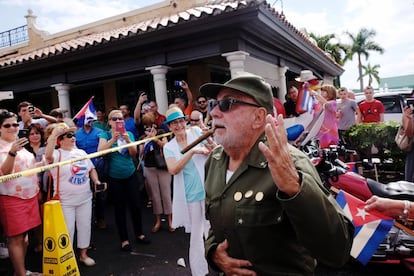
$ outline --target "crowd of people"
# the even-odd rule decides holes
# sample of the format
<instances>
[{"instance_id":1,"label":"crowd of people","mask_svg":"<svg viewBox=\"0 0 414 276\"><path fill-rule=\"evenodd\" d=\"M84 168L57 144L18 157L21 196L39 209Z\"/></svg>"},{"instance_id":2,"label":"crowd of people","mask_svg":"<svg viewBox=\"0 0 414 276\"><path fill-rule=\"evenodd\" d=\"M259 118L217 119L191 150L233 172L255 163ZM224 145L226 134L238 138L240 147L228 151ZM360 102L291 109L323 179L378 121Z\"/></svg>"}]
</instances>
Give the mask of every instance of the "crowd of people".
<instances>
[{"instance_id":1,"label":"crowd of people","mask_svg":"<svg viewBox=\"0 0 414 276\"><path fill-rule=\"evenodd\" d=\"M190 234L189 253L190 268L193 275L207 275L210 268L231 275L265 275L275 273L312 274L318 261L333 266L341 266L348 260L354 229L353 225L323 186L315 168L304 154L288 143L283 118L299 116L304 112L296 107L305 84L318 79L309 70L306 80L299 78L297 86L290 87L284 104L277 107L284 109L275 119L274 90L261 77L246 73L236 77L223 84L207 83L200 87L201 95L193 99L193 94L185 81L179 82L186 95L176 97L164 115L159 113L157 102L141 90L135 107L124 104L108 112L98 108L96 119L73 123L57 108L47 115L27 101L17 105L17 115L6 110L0 111L0 176L83 156L95 152L127 145L139 140L146 141L138 146L123 147L105 156L106 172L97 171L97 158L87 159L38 174L0 183L0 219L3 233L7 237L8 251L16 275L33 275L26 271L24 258L27 250L27 232L33 231L37 250L42 251L42 233L40 207L50 190L59 197L72 245L79 250L79 262L87 266L95 266L95 261L87 254L93 225L101 229L106 229L105 210L108 195L113 204L120 251L131 252L133 248L127 225L127 213L129 213L134 235L133 240L142 245L151 244L151 238L143 231L142 218L143 199L147 199L147 206L152 208L154 216L153 235L162 229L162 216L167 217L167 231L174 233L177 227L183 227ZM317 135L323 147L339 143L345 130L355 123L383 121L384 106L373 98L373 88L367 87L364 92L367 99L358 105L345 87L338 89L331 85L321 85L320 91L309 89L316 101L314 110L323 110L324 122ZM387 205L395 209L390 215L406 214L412 216L410 204L375 198L370 199L368 208L383 211ZM183 153L184 149L211 127L215 128L214 135ZM412 119L412 114L407 111L406 120ZM159 136L170 131L172 136Z\"/></svg>"}]
</instances>

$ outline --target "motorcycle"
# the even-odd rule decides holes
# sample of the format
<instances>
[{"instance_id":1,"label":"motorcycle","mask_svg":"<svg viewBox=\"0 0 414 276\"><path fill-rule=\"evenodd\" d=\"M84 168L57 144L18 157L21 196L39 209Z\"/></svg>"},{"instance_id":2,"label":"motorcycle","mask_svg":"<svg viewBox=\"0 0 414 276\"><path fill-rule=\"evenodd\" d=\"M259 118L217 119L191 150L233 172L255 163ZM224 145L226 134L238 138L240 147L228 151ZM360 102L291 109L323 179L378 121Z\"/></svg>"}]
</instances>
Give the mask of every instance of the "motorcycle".
<instances>
[{"instance_id":1,"label":"motorcycle","mask_svg":"<svg viewBox=\"0 0 414 276\"><path fill-rule=\"evenodd\" d=\"M335 195L342 190L364 201L375 195L387 198L414 201L414 183L403 181L397 181L384 184L369 178L366 178L352 171L349 165L339 159L339 153L345 149L335 146L320 150L317 140L311 140L304 144L301 144L299 148L311 159L317 170L323 182L323 185ZM414 225L413 221L402 222L397 220L394 225L376 251L370 261L374 263L403 264L410 270L414 272L414 230L413 232Z\"/></svg>"}]
</instances>

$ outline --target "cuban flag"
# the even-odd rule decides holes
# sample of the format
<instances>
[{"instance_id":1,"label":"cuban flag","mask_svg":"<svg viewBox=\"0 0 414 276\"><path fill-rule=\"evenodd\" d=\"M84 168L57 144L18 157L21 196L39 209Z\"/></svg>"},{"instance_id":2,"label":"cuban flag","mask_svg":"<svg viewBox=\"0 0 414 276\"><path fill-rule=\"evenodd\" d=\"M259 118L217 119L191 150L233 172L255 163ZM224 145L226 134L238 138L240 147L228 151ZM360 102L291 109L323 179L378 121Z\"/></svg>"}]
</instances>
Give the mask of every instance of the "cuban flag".
<instances>
[{"instance_id":1,"label":"cuban flag","mask_svg":"<svg viewBox=\"0 0 414 276\"><path fill-rule=\"evenodd\" d=\"M393 219L375 211L366 212L365 208L366 204L359 199L341 190L337 195L336 199L338 203L344 211L345 215L352 220L355 227L355 231L352 249L351 250L351 256L355 258L364 265L368 263L378 247L385 237L393 225Z\"/></svg>"},{"instance_id":2,"label":"cuban flag","mask_svg":"<svg viewBox=\"0 0 414 276\"><path fill-rule=\"evenodd\" d=\"M314 106L315 100L314 96L311 95L310 90L310 86L308 82L304 82L302 89L299 91L296 109L296 112L300 114L304 112L309 112L311 115L314 111Z\"/></svg>"},{"instance_id":3,"label":"cuban flag","mask_svg":"<svg viewBox=\"0 0 414 276\"><path fill-rule=\"evenodd\" d=\"M93 100L94 97L91 97L88 101L74 117L74 119L77 119L77 125L78 127L82 127L87 124L88 124L92 121L97 120L97 118L96 111L94 107Z\"/></svg>"}]
</instances>

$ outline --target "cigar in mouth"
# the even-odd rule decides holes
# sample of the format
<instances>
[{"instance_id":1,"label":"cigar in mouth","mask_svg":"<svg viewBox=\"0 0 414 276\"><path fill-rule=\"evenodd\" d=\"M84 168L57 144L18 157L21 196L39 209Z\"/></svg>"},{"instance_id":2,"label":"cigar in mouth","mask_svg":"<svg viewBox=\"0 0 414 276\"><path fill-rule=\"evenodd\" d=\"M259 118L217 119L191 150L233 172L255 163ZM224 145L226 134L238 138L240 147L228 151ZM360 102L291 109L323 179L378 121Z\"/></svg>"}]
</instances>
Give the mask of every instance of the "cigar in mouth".
<instances>
[{"instance_id":1,"label":"cigar in mouth","mask_svg":"<svg viewBox=\"0 0 414 276\"><path fill-rule=\"evenodd\" d=\"M201 142L209 137L215 133L213 132L217 129L214 127L212 128L202 135L198 137L198 138L188 145L183 149L181 150L181 154L184 154L191 149L197 145Z\"/></svg>"}]
</instances>

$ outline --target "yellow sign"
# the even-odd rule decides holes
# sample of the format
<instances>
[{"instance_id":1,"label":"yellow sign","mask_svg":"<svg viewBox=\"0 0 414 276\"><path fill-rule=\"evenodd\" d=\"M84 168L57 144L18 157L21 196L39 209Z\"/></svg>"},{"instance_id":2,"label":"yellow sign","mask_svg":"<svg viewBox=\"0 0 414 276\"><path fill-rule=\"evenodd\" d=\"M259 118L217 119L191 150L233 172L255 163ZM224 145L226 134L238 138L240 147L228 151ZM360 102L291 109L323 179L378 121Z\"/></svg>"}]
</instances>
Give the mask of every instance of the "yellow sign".
<instances>
[{"instance_id":1,"label":"yellow sign","mask_svg":"<svg viewBox=\"0 0 414 276\"><path fill-rule=\"evenodd\" d=\"M79 276L80 274L77 264L76 259L67 229L61 206L59 201L54 200L46 202L44 206L44 220L43 257L43 276Z\"/></svg>"}]
</instances>

